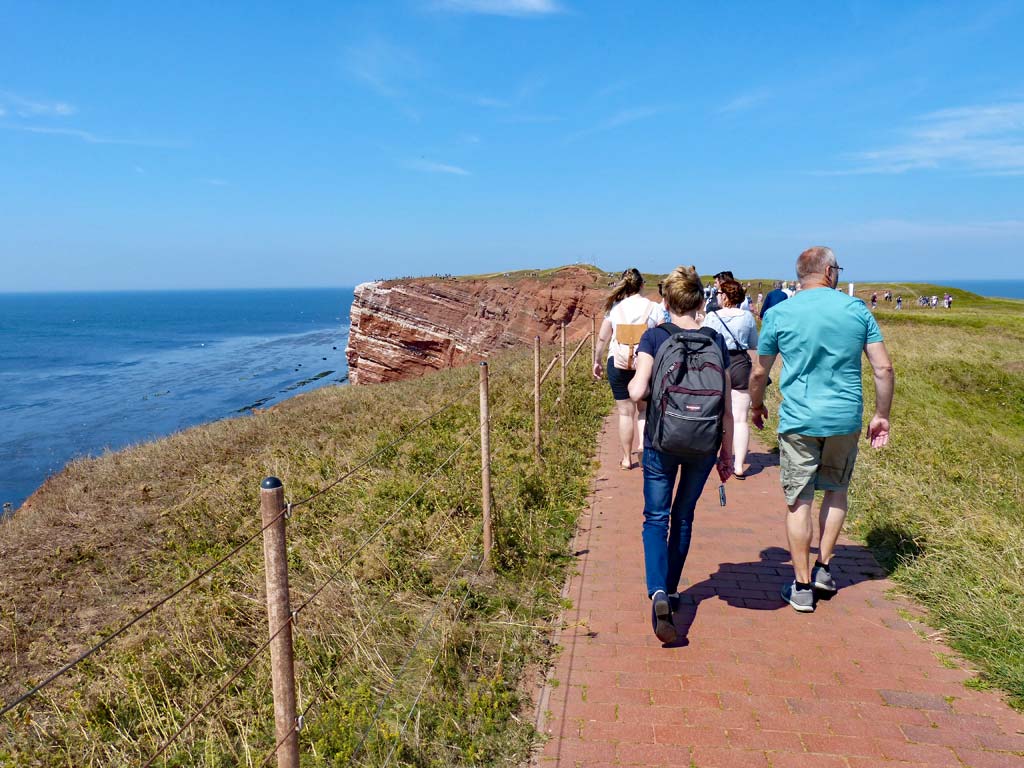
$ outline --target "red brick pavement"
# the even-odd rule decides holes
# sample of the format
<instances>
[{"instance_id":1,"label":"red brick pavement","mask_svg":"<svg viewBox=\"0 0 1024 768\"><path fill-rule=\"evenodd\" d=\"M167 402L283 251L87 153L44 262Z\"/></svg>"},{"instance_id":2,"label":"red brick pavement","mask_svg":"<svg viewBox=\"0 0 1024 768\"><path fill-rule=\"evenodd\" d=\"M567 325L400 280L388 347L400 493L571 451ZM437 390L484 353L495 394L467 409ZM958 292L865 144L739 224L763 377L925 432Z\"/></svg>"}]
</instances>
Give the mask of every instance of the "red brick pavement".
<instances>
[{"instance_id":1,"label":"red brick pavement","mask_svg":"<svg viewBox=\"0 0 1024 768\"><path fill-rule=\"evenodd\" d=\"M833 571L841 591L832 601L820 601L814 615L798 614L782 602L778 590L792 577L783 527L784 509L776 458L755 444L749 479L727 483L728 506L719 507L715 472L697 507L693 541L680 590L684 598L675 620L684 639L668 648L653 636L642 559L642 474L617 470L617 442L609 419L600 440L600 466L589 510L581 519L577 535L578 569L565 588L572 607L564 612L558 641L561 651L538 706L538 727L550 737L534 761L540 768L628 765L710 768L857 768L935 766L1024 768L1024 719L992 693L973 691L961 684L972 673L944 666L937 655L951 653L942 643L923 637L912 605L886 596L891 586L869 551L847 539L840 540Z\"/></svg>"}]
</instances>

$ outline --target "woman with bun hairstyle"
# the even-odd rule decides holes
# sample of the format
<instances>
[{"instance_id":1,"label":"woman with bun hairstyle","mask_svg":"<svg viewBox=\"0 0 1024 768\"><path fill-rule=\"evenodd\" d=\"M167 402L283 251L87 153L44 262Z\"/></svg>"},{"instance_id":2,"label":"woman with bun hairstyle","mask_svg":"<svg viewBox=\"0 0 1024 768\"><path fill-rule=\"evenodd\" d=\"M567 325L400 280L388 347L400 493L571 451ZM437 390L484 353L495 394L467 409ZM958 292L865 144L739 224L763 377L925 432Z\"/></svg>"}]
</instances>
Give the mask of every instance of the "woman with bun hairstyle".
<instances>
[{"instance_id":1,"label":"woman with bun hairstyle","mask_svg":"<svg viewBox=\"0 0 1024 768\"><path fill-rule=\"evenodd\" d=\"M732 421L729 379L726 374L723 404L721 446L717 457L713 454L699 458L686 458L653 449L651 434L644 433L643 468L644 520L642 533L647 591L652 603L652 623L656 636L666 644L677 639L669 596L676 593L690 545L695 507L711 471L717 464L723 483L732 470ZM729 359L723 338L714 330L702 328L695 317L704 304L704 290L695 266L679 266L662 282L662 293L673 326L661 325L646 332L640 342L635 376L627 387L634 402L640 403L648 399L655 358L660 347L678 330L699 332L709 337L720 349L723 362Z\"/></svg>"},{"instance_id":2,"label":"woman with bun hairstyle","mask_svg":"<svg viewBox=\"0 0 1024 768\"><path fill-rule=\"evenodd\" d=\"M740 308L745 298L745 290L738 281L727 279L720 282L718 300L720 309L708 312L703 322L704 327L715 329L724 338L729 351L729 372L732 391L731 400L734 430L733 435L734 476L739 480L745 480L743 472L749 444L749 430L748 419L751 401L748 391L749 380L753 365L757 359L758 330L752 313Z\"/></svg>"},{"instance_id":3,"label":"woman with bun hairstyle","mask_svg":"<svg viewBox=\"0 0 1024 768\"><path fill-rule=\"evenodd\" d=\"M624 470L633 469L633 456L641 452L641 438L644 428L645 404L632 402L627 388L635 373L636 350L643 332L659 323L662 315L661 306L641 295L645 280L636 268L625 269L605 304L605 316L599 332L593 363L593 376L598 380L606 370L618 416L618 427L622 458L619 466ZM604 357L607 349L608 357Z\"/></svg>"}]
</instances>

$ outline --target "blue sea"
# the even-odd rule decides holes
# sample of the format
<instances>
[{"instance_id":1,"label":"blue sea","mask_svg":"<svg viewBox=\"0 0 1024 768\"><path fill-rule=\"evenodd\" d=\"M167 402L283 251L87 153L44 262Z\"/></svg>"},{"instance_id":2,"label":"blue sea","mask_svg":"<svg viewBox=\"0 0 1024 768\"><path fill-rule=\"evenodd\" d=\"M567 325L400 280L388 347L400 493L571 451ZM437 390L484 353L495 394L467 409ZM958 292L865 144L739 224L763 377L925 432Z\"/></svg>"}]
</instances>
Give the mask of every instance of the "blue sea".
<instances>
[{"instance_id":1,"label":"blue sea","mask_svg":"<svg viewBox=\"0 0 1024 768\"><path fill-rule=\"evenodd\" d=\"M934 284L958 288L980 295L990 297L1024 299L1024 280L960 280L952 279L946 280L933 281Z\"/></svg>"},{"instance_id":2,"label":"blue sea","mask_svg":"<svg viewBox=\"0 0 1024 768\"><path fill-rule=\"evenodd\" d=\"M353 291L349 287L336 289L28 294L0 294L0 502L10 502L15 509L51 474L60 470L69 460L171 434L186 427L244 413L311 389L347 381L345 350Z\"/></svg>"}]
</instances>

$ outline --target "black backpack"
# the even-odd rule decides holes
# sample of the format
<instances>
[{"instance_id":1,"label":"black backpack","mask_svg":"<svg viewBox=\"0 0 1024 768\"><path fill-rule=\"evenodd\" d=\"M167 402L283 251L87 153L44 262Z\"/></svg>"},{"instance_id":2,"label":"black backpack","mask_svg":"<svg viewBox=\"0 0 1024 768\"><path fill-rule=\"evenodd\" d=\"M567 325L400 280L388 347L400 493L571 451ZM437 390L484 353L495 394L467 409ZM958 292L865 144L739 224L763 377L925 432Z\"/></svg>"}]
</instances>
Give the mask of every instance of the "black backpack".
<instances>
[{"instance_id":1,"label":"black backpack","mask_svg":"<svg viewBox=\"0 0 1024 768\"><path fill-rule=\"evenodd\" d=\"M727 366L717 339L719 335L713 329L685 330L666 322L658 327L672 334L659 348L654 361L647 410L646 430L651 444L657 451L681 457L703 457L715 454L721 446L725 405Z\"/></svg>"}]
</instances>

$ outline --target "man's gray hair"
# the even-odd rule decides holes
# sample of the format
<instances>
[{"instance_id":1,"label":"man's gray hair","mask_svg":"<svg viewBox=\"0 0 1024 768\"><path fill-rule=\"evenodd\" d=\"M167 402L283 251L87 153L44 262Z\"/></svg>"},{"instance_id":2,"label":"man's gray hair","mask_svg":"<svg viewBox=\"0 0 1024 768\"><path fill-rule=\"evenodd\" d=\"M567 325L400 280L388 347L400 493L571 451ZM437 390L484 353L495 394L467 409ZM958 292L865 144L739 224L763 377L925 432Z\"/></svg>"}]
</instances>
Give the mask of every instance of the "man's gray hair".
<instances>
[{"instance_id":1,"label":"man's gray hair","mask_svg":"<svg viewBox=\"0 0 1024 768\"><path fill-rule=\"evenodd\" d=\"M809 275L820 275L825 273L827 266L837 266L836 258L830 248L822 246L814 246L801 253L797 260L796 269L797 277L802 280Z\"/></svg>"}]
</instances>

